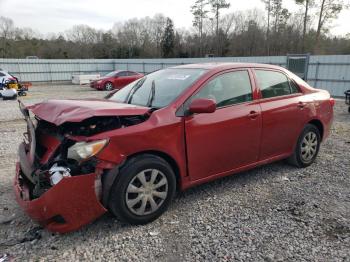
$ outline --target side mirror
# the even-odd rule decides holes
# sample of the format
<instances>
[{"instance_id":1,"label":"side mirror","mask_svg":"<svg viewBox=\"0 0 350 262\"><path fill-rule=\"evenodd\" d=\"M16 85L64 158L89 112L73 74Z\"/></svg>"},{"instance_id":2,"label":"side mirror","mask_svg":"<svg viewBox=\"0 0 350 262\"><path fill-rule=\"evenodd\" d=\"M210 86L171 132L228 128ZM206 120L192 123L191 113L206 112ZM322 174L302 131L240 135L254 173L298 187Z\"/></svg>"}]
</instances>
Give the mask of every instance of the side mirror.
<instances>
[{"instance_id":1,"label":"side mirror","mask_svg":"<svg viewBox=\"0 0 350 262\"><path fill-rule=\"evenodd\" d=\"M191 103L189 107L189 112L193 114L194 113L212 113L216 111L216 102L212 99L206 99L201 98L197 99L194 99Z\"/></svg>"}]
</instances>

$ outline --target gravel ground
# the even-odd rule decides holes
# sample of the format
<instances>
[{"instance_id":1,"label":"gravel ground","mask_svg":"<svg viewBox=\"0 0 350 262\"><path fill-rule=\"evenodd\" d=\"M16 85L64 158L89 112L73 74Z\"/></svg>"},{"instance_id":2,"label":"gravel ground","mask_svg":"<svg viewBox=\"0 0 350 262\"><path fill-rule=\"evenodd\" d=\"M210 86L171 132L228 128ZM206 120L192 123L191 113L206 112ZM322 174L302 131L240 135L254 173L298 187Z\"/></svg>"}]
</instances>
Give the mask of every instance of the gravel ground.
<instances>
[{"instance_id":1,"label":"gravel ground","mask_svg":"<svg viewBox=\"0 0 350 262\"><path fill-rule=\"evenodd\" d=\"M15 101L0 102L0 257L6 253L18 261L27 260L33 261L62 260L74 261L85 260L104 261L109 260L132 261L210 261L214 260L235 261L350 261L350 116L342 101L337 101L335 119L331 137L322 145L320 154L315 164L305 169L299 169L289 166L282 161L229 177L179 193L168 211L160 219L143 226L132 226L121 223L108 214L78 231L64 235L53 234L41 229L24 214L15 202L12 190L12 182L15 170L16 152L25 124L20 115ZM27 105L48 98L72 98L103 97L105 93L91 90L87 87L53 86L49 87L33 87L23 100Z\"/></svg>"}]
</instances>

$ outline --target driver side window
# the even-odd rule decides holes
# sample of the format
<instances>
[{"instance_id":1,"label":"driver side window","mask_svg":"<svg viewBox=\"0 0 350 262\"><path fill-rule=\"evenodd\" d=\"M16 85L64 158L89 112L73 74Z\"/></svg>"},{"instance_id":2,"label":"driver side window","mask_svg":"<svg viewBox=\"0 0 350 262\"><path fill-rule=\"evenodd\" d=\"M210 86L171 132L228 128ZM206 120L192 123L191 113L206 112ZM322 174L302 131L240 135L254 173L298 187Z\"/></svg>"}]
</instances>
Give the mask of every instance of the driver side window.
<instances>
[{"instance_id":1,"label":"driver side window","mask_svg":"<svg viewBox=\"0 0 350 262\"><path fill-rule=\"evenodd\" d=\"M252 101L252 89L249 76L248 71L235 71L233 72L225 73L216 77L208 82L192 99L201 98L206 98L215 100L218 108L246 102Z\"/></svg>"}]
</instances>

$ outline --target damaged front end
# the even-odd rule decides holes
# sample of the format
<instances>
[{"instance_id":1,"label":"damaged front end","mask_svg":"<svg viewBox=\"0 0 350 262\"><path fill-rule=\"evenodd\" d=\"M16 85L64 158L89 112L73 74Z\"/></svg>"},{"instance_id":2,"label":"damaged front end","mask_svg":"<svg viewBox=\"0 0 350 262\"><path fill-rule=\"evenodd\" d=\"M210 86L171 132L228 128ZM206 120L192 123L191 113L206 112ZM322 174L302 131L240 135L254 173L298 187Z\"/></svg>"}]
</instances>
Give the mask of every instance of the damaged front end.
<instances>
[{"instance_id":1,"label":"damaged front end","mask_svg":"<svg viewBox=\"0 0 350 262\"><path fill-rule=\"evenodd\" d=\"M24 135L24 140L19 147L19 162L17 163L15 185L16 199L29 216L44 226L50 231L62 233L75 230L91 222L107 211L101 202L103 187L101 178L117 164L98 158L98 154L109 144L108 138L96 141L89 141L89 137L100 133L141 123L147 119L146 115L126 116L93 116L78 122L65 122L59 125L47 121L38 117L31 118L29 110L19 101L21 111L27 123L27 131Z\"/></svg>"}]
</instances>

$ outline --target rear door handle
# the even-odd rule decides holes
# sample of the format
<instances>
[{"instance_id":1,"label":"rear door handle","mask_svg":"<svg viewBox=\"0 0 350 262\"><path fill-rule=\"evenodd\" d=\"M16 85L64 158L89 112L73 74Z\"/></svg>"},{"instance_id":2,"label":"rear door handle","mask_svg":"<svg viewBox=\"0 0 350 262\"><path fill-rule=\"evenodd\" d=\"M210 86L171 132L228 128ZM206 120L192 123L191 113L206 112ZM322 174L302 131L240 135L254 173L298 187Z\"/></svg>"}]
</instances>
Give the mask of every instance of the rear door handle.
<instances>
[{"instance_id":1,"label":"rear door handle","mask_svg":"<svg viewBox=\"0 0 350 262\"><path fill-rule=\"evenodd\" d=\"M250 117L248 118L255 119L259 116L259 113L255 111L251 111L248 116Z\"/></svg>"}]
</instances>

